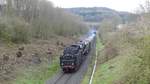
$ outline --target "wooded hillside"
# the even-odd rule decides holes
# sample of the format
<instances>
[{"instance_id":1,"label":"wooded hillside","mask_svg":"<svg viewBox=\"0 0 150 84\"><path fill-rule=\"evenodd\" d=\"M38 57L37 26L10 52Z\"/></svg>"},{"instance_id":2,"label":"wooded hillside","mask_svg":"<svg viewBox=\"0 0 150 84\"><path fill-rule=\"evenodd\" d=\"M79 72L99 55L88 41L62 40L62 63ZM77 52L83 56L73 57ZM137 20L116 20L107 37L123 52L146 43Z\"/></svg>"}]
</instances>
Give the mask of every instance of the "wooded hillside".
<instances>
[{"instance_id":1,"label":"wooded hillside","mask_svg":"<svg viewBox=\"0 0 150 84\"><path fill-rule=\"evenodd\" d=\"M109 8L103 7L90 7L88 8L80 7L78 8L73 8L65 9L68 11L78 15L82 17L83 17L84 21L89 22L100 22L106 19L117 19L121 22L119 23L128 23L135 20L137 16L137 15L132 13L119 11L114 10Z\"/></svg>"},{"instance_id":2,"label":"wooded hillside","mask_svg":"<svg viewBox=\"0 0 150 84\"><path fill-rule=\"evenodd\" d=\"M30 41L30 39L34 38L39 39L51 39L49 38L56 36L54 35L65 36L76 36L85 33L87 29L86 30L86 26L82 23L80 18L74 15L67 12L60 8L55 8L52 3L46 0L3 0L1 1L0 10L0 31L0 36L2 41L5 41L19 43L24 42L26 43Z\"/></svg>"}]
</instances>

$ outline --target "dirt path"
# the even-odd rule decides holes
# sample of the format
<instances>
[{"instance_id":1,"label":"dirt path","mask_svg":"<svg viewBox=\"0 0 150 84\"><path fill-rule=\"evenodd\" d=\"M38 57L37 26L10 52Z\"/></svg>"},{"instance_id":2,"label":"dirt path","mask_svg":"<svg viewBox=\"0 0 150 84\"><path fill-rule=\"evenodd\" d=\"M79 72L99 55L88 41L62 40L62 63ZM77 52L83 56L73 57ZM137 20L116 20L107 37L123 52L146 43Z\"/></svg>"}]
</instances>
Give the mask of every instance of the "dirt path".
<instances>
[{"instance_id":1,"label":"dirt path","mask_svg":"<svg viewBox=\"0 0 150 84\"><path fill-rule=\"evenodd\" d=\"M52 78L47 81L46 80L46 84L80 84L85 74L88 69L88 65L90 64L91 57L95 55L95 47L94 45L91 52L87 57L87 58L83 63L80 68L77 72L68 74L65 74L61 71L57 73L59 74L57 74Z\"/></svg>"}]
</instances>

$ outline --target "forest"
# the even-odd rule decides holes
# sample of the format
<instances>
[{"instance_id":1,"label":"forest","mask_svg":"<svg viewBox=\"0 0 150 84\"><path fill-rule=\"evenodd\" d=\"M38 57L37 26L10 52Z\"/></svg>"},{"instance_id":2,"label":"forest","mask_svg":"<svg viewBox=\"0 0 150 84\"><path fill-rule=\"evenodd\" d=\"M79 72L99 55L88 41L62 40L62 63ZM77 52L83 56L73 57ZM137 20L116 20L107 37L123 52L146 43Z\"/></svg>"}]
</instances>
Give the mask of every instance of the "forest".
<instances>
[{"instance_id":1,"label":"forest","mask_svg":"<svg viewBox=\"0 0 150 84\"><path fill-rule=\"evenodd\" d=\"M60 8L55 8L51 2L46 0L2 0L0 8L1 9L0 12L1 17L0 18L0 33L1 41L17 43L26 43L30 41L30 40L34 38L39 39L49 39L54 36L56 35L63 36L74 36L79 35L85 33L85 31L87 31L86 27L79 16L78 18L77 16L67 12Z\"/></svg>"}]
</instances>

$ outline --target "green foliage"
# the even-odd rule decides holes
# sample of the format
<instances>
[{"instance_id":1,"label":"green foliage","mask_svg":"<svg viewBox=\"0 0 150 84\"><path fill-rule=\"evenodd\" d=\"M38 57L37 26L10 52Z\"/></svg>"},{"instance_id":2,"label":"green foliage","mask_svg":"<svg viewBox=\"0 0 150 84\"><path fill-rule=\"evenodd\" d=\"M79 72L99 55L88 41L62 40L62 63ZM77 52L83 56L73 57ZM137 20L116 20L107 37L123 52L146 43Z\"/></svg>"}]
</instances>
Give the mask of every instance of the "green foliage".
<instances>
[{"instance_id":1,"label":"green foliage","mask_svg":"<svg viewBox=\"0 0 150 84\"><path fill-rule=\"evenodd\" d=\"M133 53L134 58L130 59L130 63L127 63L125 67L127 67L124 69L128 69L127 68L130 64L130 69L128 70L129 74L128 72L127 76L124 81L125 81L126 84L134 84L132 83L139 84L149 84L149 82L150 76L149 78L150 72L150 54L149 49L150 51L150 44L149 46L150 40L150 36L148 35L145 36L139 39L136 39L135 43L133 44L135 45L137 50Z\"/></svg>"},{"instance_id":2,"label":"green foliage","mask_svg":"<svg viewBox=\"0 0 150 84\"><path fill-rule=\"evenodd\" d=\"M123 63L125 62L123 62L125 58L120 57L116 57L116 58L110 60L98 66L97 67L94 77L93 82L93 84L123 84L121 83L115 83L115 81L116 81L121 77L122 77L123 72L124 74L123 69Z\"/></svg>"}]
</instances>

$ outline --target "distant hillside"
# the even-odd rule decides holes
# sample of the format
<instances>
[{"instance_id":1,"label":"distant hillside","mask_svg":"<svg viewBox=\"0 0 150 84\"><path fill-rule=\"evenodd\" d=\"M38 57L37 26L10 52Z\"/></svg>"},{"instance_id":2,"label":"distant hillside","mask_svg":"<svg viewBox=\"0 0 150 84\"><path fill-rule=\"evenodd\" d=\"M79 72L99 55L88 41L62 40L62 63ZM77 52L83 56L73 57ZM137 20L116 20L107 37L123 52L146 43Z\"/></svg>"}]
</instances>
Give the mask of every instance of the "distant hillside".
<instances>
[{"instance_id":1,"label":"distant hillside","mask_svg":"<svg viewBox=\"0 0 150 84\"><path fill-rule=\"evenodd\" d=\"M79 8L73 8L65 9L68 11L81 16L83 17L84 21L89 22L100 22L105 19L109 19L116 18L114 19L118 18L116 19L121 20L122 23L126 23L131 21L135 19L136 17L136 15L131 13L125 12L121 12L111 9L103 7L99 7L87 8L81 7Z\"/></svg>"}]
</instances>

